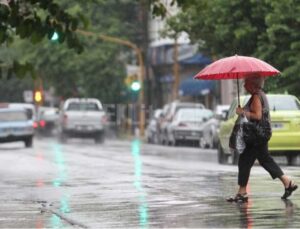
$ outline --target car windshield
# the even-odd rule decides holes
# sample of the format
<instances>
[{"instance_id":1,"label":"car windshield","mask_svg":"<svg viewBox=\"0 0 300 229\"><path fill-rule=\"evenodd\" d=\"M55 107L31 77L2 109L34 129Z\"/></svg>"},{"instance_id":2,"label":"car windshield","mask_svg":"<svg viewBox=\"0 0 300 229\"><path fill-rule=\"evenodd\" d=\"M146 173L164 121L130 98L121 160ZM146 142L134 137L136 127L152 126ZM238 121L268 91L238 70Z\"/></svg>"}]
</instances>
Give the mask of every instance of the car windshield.
<instances>
[{"instance_id":1,"label":"car windshield","mask_svg":"<svg viewBox=\"0 0 300 229\"><path fill-rule=\"evenodd\" d=\"M158 119L160 116L162 112L162 110L156 110L153 116L153 118Z\"/></svg>"},{"instance_id":2,"label":"car windshield","mask_svg":"<svg viewBox=\"0 0 300 229\"><path fill-rule=\"evenodd\" d=\"M271 111L296 111L300 110L300 105L298 101L294 98L293 97L285 96L279 97L281 96L277 96L271 97L272 96L268 97L269 107Z\"/></svg>"},{"instance_id":3,"label":"car windshield","mask_svg":"<svg viewBox=\"0 0 300 229\"><path fill-rule=\"evenodd\" d=\"M19 121L26 121L28 119L26 114L25 112L17 111L9 111L5 112L0 112L0 122L4 122Z\"/></svg>"},{"instance_id":4,"label":"car windshield","mask_svg":"<svg viewBox=\"0 0 300 229\"><path fill-rule=\"evenodd\" d=\"M176 112L181 109L188 108L197 108L198 109L203 108L203 106L199 104L181 104L177 106L176 105L175 112Z\"/></svg>"},{"instance_id":5,"label":"car windshield","mask_svg":"<svg viewBox=\"0 0 300 229\"><path fill-rule=\"evenodd\" d=\"M203 121L203 119L208 119L212 117L213 116L213 112L211 110L203 109L180 109L178 113L178 119L182 121Z\"/></svg>"},{"instance_id":6,"label":"car windshield","mask_svg":"<svg viewBox=\"0 0 300 229\"><path fill-rule=\"evenodd\" d=\"M95 103L91 103L83 102L85 103L76 102L72 102L74 103L70 103L67 109L69 111L98 111L100 110L97 104Z\"/></svg>"}]
</instances>

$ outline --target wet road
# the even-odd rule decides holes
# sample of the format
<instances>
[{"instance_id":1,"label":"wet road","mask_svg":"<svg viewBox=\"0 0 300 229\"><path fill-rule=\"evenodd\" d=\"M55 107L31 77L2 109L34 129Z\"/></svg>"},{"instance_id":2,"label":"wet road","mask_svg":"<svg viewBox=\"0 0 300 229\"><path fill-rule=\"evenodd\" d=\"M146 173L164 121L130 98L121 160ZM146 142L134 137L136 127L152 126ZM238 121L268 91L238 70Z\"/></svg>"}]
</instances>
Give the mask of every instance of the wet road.
<instances>
[{"instance_id":1,"label":"wet road","mask_svg":"<svg viewBox=\"0 0 300 229\"><path fill-rule=\"evenodd\" d=\"M296 192L290 201L283 202L280 197L284 191L279 181L271 179L267 173L260 167L256 166L252 169L249 188L250 198L248 204L233 204L225 202L225 198L236 191L236 183L237 167L230 165L217 165L217 152L213 150L202 150L190 147L171 147L143 144L139 140L125 141L108 141L103 145L95 145L91 140L74 140L62 145L54 139L36 139L34 149L25 149L22 143L0 144L0 228L179 228L300 228L300 215L298 209L300 205L300 192ZM299 166L289 167L282 164L282 169L300 183L300 175Z\"/></svg>"}]
</instances>

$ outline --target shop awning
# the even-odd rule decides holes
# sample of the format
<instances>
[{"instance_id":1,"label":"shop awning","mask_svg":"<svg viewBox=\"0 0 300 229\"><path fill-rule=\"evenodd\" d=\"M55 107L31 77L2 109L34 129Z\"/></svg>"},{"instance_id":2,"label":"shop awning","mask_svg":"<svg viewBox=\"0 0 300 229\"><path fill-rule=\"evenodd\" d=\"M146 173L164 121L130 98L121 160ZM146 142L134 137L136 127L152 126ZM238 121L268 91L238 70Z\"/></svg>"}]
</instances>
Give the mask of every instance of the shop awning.
<instances>
[{"instance_id":1,"label":"shop awning","mask_svg":"<svg viewBox=\"0 0 300 229\"><path fill-rule=\"evenodd\" d=\"M178 46L178 62L182 65L198 65L203 66L207 65L211 63L211 59L209 57L205 56L197 51L198 49L197 45L183 44L182 44ZM174 45L172 44L173 45L166 44L166 45L151 47L148 52L148 60L149 64L153 66L166 65L170 65L174 64Z\"/></svg>"},{"instance_id":2,"label":"shop awning","mask_svg":"<svg viewBox=\"0 0 300 229\"><path fill-rule=\"evenodd\" d=\"M196 96L209 94L210 92L214 91L216 82L212 80L201 80L187 79L182 81L179 87L179 94L182 96Z\"/></svg>"},{"instance_id":3,"label":"shop awning","mask_svg":"<svg viewBox=\"0 0 300 229\"><path fill-rule=\"evenodd\" d=\"M174 81L174 79L173 75L169 74L165 75L164 75L159 78L159 81L162 83L170 83Z\"/></svg>"},{"instance_id":4,"label":"shop awning","mask_svg":"<svg viewBox=\"0 0 300 229\"><path fill-rule=\"evenodd\" d=\"M212 62L211 59L206 56L205 56L200 53L198 53L194 55L193 56L186 59L180 61L180 64L187 65L207 65L211 63Z\"/></svg>"}]
</instances>

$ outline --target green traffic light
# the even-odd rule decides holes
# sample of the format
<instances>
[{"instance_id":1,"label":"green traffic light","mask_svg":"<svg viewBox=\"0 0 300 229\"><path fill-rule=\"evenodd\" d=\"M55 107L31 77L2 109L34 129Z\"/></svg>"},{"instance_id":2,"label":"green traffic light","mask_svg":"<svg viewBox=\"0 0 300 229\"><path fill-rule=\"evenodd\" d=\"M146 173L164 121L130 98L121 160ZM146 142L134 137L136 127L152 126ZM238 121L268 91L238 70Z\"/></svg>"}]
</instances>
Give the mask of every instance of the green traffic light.
<instances>
[{"instance_id":1,"label":"green traffic light","mask_svg":"<svg viewBox=\"0 0 300 229\"><path fill-rule=\"evenodd\" d=\"M131 85L131 89L134 91L139 91L141 89L141 85L140 82L136 81L134 81Z\"/></svg>"},{"instance_id":2,"label":"green traffic light","mask_svg":"<svg viewBox=\"0 0 300 229\"><path fill-rule=\"evenodd\" d=\"M52 41L57 41L59 37L58 33L56 32L54 32L51 38Z\"/></svg>"}]
</instances>

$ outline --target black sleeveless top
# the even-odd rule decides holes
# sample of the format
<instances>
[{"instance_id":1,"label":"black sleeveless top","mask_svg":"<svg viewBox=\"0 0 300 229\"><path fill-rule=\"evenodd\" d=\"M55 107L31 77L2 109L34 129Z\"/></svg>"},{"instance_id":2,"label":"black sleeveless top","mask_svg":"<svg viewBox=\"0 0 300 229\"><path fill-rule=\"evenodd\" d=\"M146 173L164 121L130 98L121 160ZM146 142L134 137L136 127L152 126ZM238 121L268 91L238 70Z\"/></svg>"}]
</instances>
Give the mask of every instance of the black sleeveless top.
<instances>
[{"instance_id":1,"label":"black sleeveless top","mask_svg":"<svg viewBox=\"0 0 300 229\"><path fill-rule=\"evenodd\" d=\"M271 120L270 119L269 104L267 98L265 94L262 90L259 90L259 91L252 95L247 103L244 107L244 108L246 111L250 111L250 108L253 98L254 95L258 95L260 99L262 106L262 119L258 121L258 120L249 119L251 120L249 121L256 122L268 122L270 125Z\"/></svg>"}]
</instances>

